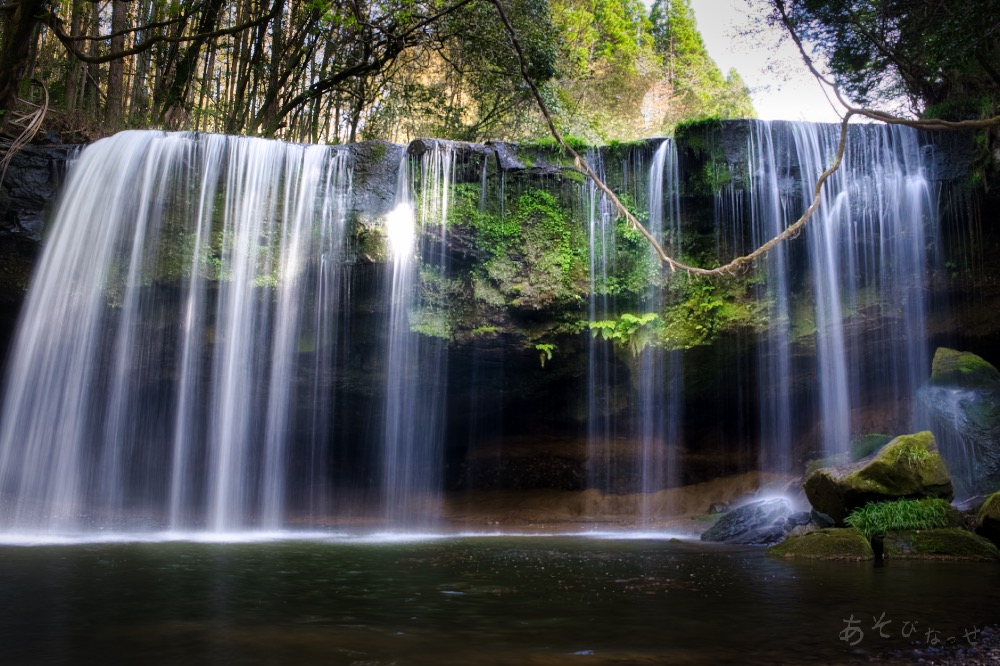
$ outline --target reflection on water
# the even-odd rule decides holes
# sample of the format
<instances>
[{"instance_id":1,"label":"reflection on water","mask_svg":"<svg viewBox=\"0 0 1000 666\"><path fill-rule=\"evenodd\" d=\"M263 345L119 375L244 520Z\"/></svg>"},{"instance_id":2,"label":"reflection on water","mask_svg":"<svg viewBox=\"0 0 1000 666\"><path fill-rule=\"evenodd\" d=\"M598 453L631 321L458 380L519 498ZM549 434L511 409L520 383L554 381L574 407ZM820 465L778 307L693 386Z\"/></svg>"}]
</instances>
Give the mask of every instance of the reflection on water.
<instances>
[{"instance_id":1,"label":"reflection on water","mask_svg":"<svg viewBox=\"0 0 1000 666\"><path fill-rule=\"evenodd\" d=\"M865 660L856 650L874 653L905 648L918 636L900 637L905 622L915 623L921 634L933 627L943 639L995 621L1000 601L1000 571L992 564L899 562L878 570L867 564L781 561L754 549L734 549L658 539L614 539L571 537L488 537L389 542L319 539L245 543L100 543L0 548L0 639L4 663L21 664L466 664L602 664L606 663L749 664L843 663ZM858 618L865 637L854 648L838 639L848 617ZM883 626L884 639L872 625L879 616L892 622Z\"/></svg>"}]
</instances>

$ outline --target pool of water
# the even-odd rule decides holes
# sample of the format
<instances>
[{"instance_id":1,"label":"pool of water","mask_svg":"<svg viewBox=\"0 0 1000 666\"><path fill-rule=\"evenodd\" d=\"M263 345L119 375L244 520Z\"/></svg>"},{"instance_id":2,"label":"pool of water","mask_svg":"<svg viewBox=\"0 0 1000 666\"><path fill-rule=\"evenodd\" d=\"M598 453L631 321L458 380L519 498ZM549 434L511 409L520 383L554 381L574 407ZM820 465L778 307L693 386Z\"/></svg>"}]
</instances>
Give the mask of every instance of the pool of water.
<instances>
[{"instance_id":1,"label":"pool of water","mask_svg":"<svg viewBox=\"0 0 1000 666\"><path fill-rule=\"evenodd\" d=\"M867 654L881 654L932 639L976 640L973 630L995 622L1000 604L1000 567L987 563L897 562L878 569L869 564L775 560L759 549L724 547L658 538L617 538L586 536L492 536L406 540L321 538L222 542L170 541L0 546L0 649L3 664L348 664L363 666L382 664L735 664L864 663Z\"/></svg>"}]
</instances>

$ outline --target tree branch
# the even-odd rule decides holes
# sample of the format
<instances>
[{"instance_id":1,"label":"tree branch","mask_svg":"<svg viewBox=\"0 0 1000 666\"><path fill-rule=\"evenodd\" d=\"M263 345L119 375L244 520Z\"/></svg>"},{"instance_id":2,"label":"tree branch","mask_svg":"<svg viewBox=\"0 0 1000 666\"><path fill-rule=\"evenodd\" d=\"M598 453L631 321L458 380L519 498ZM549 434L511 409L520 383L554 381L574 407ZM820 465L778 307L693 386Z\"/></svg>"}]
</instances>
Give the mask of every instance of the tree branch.
<instances>
[{"instance_id":1,"label":"tree branch","mask_svg":"<svg viewBox=\"0 0 1000 666\"><path fill-rule=\"evenodd\" d=\"M832 89L841 105L850 113L869 118L888 124L909 126L915 129L946 131L953 131L983 129L1000 126L1000 114L989 118L952 121L937 119L909 119L895 116L886 112L853 106L844 99L836 85L821 75L812 61L786 12L783 0L773 0L773 4L778 10L780 19L796 46L807 68L821 84L825 84Z\"/></svg>"},{"instance_id":2,"label":"tree branch","mask_svg":"<svg viewBox=\"0 0 1000 666\"><path fill-rule=\"evenodd\" d=\"M897 117L887 113L853 106L846 102L835 85L820 74L807 54L797 34L792 28L784 7L784 0L773 0L784 23L811 73L822 83L829 85L846 111L842 118L837 152L833 163L817 178L812 201L800 217L781 232L748 254L735 258L725 265L710 269L688 265L668 255L657 240L608 187L583 157L568 144L557 129L551 114L537 86L529 75L526 57L515 30L504 9L501 0L487 0L496 8L518 59L521 76L529 87L552 135L563 150L573 156L577 168L589 177L627 221L647 240L661 261L675 271L679 270L693 275L712 276L731 274L748 267L780 243L797 235L821 205L823 184L841 167L846 148L849 120L856 115L864 116L889 124L899 124L927 130L957 130L978 129L1000 126L1000 116L978 120L953 121L937 120L914 120Z\"/></svg>"},{"instance_id":3,"label":"tree branch","mask_svg":"<svg viewBox=\"0 0 1000 666\"><path fill-rule=\"evenodd\" d=\"M265 15L238 25L209 32L173 37L161 34L154 35L145 40L137 43L129 49L100 56L90 56L79 50L74 43L74 39L63 30L60 19L53 14L40 17L39 21L50 28L67 50L76 58L84 62L92 64L102 64L140 53L159 43L184 43L201 40L213 39L238 33L268 22L274 18L275 12L273 9Z\"/></svg>"}]
</instances>

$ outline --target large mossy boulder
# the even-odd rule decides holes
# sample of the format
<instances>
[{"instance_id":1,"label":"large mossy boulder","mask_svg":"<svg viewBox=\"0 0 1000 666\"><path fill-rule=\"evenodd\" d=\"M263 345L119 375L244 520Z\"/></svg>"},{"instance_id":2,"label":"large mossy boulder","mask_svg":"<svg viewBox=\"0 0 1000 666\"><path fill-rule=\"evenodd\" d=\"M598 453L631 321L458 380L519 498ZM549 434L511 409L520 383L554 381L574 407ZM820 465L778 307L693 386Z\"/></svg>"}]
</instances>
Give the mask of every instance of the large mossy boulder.
<instances>
[{"instance_id":1,"label":"large mossy boulder","mask_svg":"<svg viewBox=\"0 0 1000 666\"><path fill-rule=\"evenodd\" d=\"M1000 491L990 496L977 512L975 523L975 531L979 534L989 539L1000 546Z\"/></svg>"},{"instance_id":2,"label":"large mossy boulder","mask_svg":"<svg viewBox=\"0 0 1000 666\"><path fill-rule=\"evenodd\" d=\"M853 560L862 561L875 559L873 550L868 540L857 530L842 528L826 528L798 536L790 536L779 544L769 549L768 554L788 558L822 559L831 560Z\"/></svg>"},{"instance_id":3,"label":"large mossy boulder","mask_svg":"<svg viewBox=\"0 0 1000 666\"><path fill-rule=\"evenodd\" d=\"M944 559L990 561L1000 559L1000 550L988 540L971 532L956 528L944 528L946 529L916 530L886 533L883 543L883 556L887 559Z\"/></svg>"},{"instance_id":4,"label":"large mossy boulder","mask_svg":"<svg viewBox=\"0 0 1000 666\"><path fill-rule=\"evenodd\" d=\"M937 449L933 433L927 431L895 438L871 457L855 463L837 467L818 468L808 475L804 484L805 494L815 510L827 515L839 524L855 509L870 503L906 498L941 498L951 500L954 494L949 472Z\"/></svg>"},{"instance_id":5,"label":"large mossy boulder","mask_svg":"<svg viewBox=\"0 0 1000 666\"><path fill-rule=\"evenodd\" d=\"M794 511L788 500L781 498L776 498L749 503L725 514L711 527L700 536L702 540L707 541L746 545L770 545L780 542L785 536L788 518Z\"/></svg>"},{"instance_id":6,"label":"large mossy boulder","mask_svg":"<svg viewBox=\"0 0 1000 666\"><path fill-rule=\"evenodd\" d=\"M968 495L991 492L1000 489L1000 373L994 366L975 354L940 347L935 354L930 381L918 391L918 397L931 415L940 444L941 452L953 474L961 494Z\"/></svg>"},{"instance_id":7,"label":"large mossy boulder","mask_svg":"<svg viewBox=\"0 0 1000 666\"><path fill-rule=\"evenodd\" d=\"M969 352L963 352L943 347L937 349L932 364L931 385L938 386L969 388L997 388L1000 383L1000 372L992 365L977 355Z\"/></svg>"}]
</instances>

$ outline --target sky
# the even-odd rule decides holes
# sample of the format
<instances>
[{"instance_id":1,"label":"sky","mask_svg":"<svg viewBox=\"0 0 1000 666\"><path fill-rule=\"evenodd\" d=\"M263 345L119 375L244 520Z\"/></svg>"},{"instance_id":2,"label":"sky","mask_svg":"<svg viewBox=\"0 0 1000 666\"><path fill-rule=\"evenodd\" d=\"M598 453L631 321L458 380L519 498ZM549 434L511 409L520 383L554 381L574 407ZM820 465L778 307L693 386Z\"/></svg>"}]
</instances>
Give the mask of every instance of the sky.
<instances>
[{"instance_id":1,"label":"sky","mask_svg":"<svg viewBox=\"0 0 1000 666\"><path fill-rule=\"evenodd\" d=\"M824 96L819 85L804 65L798 51L789 38L777 45L783 31L777 28L769 28L770 32L753 40L738 35L740 28L750 26L751 8L747 0L691 0L698 27L709 53L724 73L735 67L750 89L753 102L759 118L767 120L807 120L817 122L839 122L838 117ZM776 72L767 69L769 64L776 65L780 71Z\"/></svg>"}]
</instances>

